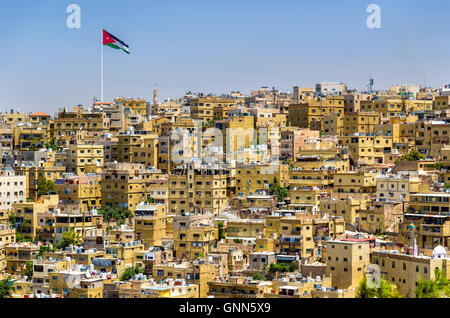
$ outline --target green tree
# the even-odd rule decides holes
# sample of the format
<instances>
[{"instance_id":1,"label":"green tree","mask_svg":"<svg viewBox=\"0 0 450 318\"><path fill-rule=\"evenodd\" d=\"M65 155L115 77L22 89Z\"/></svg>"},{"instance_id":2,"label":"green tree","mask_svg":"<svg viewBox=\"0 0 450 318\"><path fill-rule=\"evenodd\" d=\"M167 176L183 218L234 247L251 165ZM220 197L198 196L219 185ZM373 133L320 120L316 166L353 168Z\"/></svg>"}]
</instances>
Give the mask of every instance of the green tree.
<instances>
[{"instance_id":1,"label":"green tree","mask_svg":"<svg viewBox=\"0 0 450 318\"><path fill-rule=\"evenodd\" d=\"M16 242L19 243L27 242L28 241L21 232L16 232Z\"/></svg>"},{"instance_id":2,"label":"green tree","mask_svg":"<svg viewBox=\"0 0 450 318\"><path fill-rule=\"evenodd\" d=\"M260 272L256 272L252 275L252 279L256 281L266 281L266 277Z\"/></svg>"},{"instance_id":3,"label":"green tree","mask_svg":"<svg viewBox=\"0 0 450 318\"><path fill-rule=\"evenodd\" d=\"M41 245L39 249L38 257L39 256L41 256L42 257L45 252L49 252L54 251L54 250L51 245Z\"/></svg>"},{"instance_id":4,"label":"green tree","mask_svg":"<svg viewBox=\"0 0 450 318\"><path fill-rule=\"evenodd\" d=\"M278 199L278 202L283 202L283 201L289 194L289 190L286 188L282 187L277 184L275 184L271 186L270 190L272 194L276 194Z\"/></svg>"},{"instance_id":5,"label":"green tree","mask_svg":"<svg viewBox=\"0 0 450 318\"><path fill-rule=\"evenodd\" d=\"M425 156L421 154L415 149L414 149L409 152L409 153L402 156L400 160L403 161L417 161L425 159Z\"/></svg>"},{"instance_id":6,"label":"green tree","mask_svg":"<svg viewBox=\"0 0 450 318\"><path fill-rule=\"evenodd\" d=\"M51 150L56 151L58 149L55 141L55 138L52 138L49 142L45 144L46 149L53 149Z\"/></svg>"},{"instance_id":7,"label":"green tree","mask_svg":"<svg viewBox=\"0 0 450 318\"><path fill-rule=\"evenodd\" d=\"M0 281L0 298L10 298L13 290L14 290L13 286L12 285L12 281L8 278L9 279L4 279Z\"/></svg>"},{"instance_id":8,"label":"green tree","mask_svg":"<svg viewBox=\"0 0 450 318\"><path fill-rule=\"evenodd\" d=\"M224 223L222 222L218 222L218 237L219 241L223 239L224 237L225 239Z\"/></svg>"},{"instance_id":9,"label":"green tree","mask_svg":"<svg viewBox=\"0 0 450 318\"><path fill-rule=\"evenodd\" d=\"M125 223L125 220L133 217L133 213L129 210L117 208L107 208L100 210L98 213L102 215L104 220L108 223L112 221L116 221L119 225Z\"/></svg>"},{"instance_id":10,"label":"green tree","mask_svg":"<svg viewBox=\"0 0 450 318\"><path fill-rule=\"evenodd\" d=\"M290 263L288 269L289 267L289 272L294 272L297 268L297 264L294 262L292 262Z\"/></svg>"},{"instance_id":11,"label":"green tree","mask_svg":"<svg viewBox=\"0 0 450 318\"><path fill-rule=\"evenodd\" d=\"M16 226L16 214L13 212L12 211L9 215L9 220L10 224L14 227Z\"/></svg>"},{"instance_id":12,"label":"green tree","mask_svg":"<svg viewBox=\"0 0 450 318\"><path fill-rule=\"evenodd\" d=\"M81 244L81 236L76 232L72 230L69 231L65 232L64 232L62 237L62 241L61 241L57 244L56 245L57 249L63 249L71 245L78 246Z\"/></svg>"},{"instance_id":13,"label":"green tree","mask_svg":"<svg viewBox=\"0 0 450 318\"><path fill-rule=\"evenodd\" d=\"M435 278L430 280L426 281L421 278L418 280L418 284L416 288L415 293L417 298L442 298L450 296L450 286L449 281L438 268L435 271Z\"/></svg>"},{"instance_id":14,"label":"green tree","mask_svg":"<svg viewBox=\"0 0 450 318\"><path fill-rule=\"evenodd\" d=\"M364 276L359 285L357 292L357 298L402 298L402 297L398 290L396 286L390 283L386 280L382 278L380 279L380 283L379 287L369 287L367 283L367 278Z\"/></svg>"},{"instance_id":15,"label":"green tree","mask_svg":"<svg viewBox=\"0 0 450 318\"><path fill-rule=\"evenodd\" d=\"M39 178L37 192L38 197L42 196L43 195L48 195L50 192L55 191L55 185L51 180L47 180L44 178L40 179Z\"/></svg>"},{"instance_id":16,"label":"green tree","mask_svg":"<svg viewBox=\"0 0 450 318\"><path fill-rule=\"evenodd\" d=\"M375 289L371 288L368 287L367 282L367 278L364 276L359 285L356 298L374 298L376 293Z\"/></svg>"},{"instance_id":17,"label":"green tree","mask_svg":"<svg viewBox=\"0 0 450 318\"><path fill-rule=\"evenodd\" d=\"M144 271L140 264L136 264L134 268L132 267L125 269L125 271L121 274L120 279L122 281L127 281L129 280L136 275L144 273Z\"/></svg>"},{"instance_id":18,"label":"green tree","mask_svg":"<svg viewBox=\"0 0 450 318\"><path fill-rule=\"evenodd\" d=\"M289 264L281 263L271 263L269 267L269 271L270 273L283 272L294 272L297 268L297 266L294 261Z\"/></svg>"},{"instance_id":19,"label":"green tree","mask_svg":"<svg viewBox=\"0 0 450 318\"><path fill-rule=\"evenodd\" d=\"M30 279L33 275L33 263L32 261L28 261L26 262L25 271L25 275Z\"/></svg>"}]
</instances>

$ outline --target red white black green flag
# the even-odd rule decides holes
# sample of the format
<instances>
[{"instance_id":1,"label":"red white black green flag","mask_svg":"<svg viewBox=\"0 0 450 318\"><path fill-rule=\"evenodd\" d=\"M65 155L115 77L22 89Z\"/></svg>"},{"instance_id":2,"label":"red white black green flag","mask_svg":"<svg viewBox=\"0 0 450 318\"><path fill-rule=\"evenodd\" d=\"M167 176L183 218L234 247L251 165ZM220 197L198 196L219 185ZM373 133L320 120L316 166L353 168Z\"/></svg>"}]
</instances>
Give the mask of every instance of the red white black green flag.
<instances>
[{"instance_id":1,"label":"red white black green flag","mask_svg":"<svg viewBox=\"0 0 450 318\"><path fill-rule=\"evenodd\" d=\"M127 53L128 54L130 54L129 47L127 44L119 39L113 35L109 33L105 30L103 30L103 45L108 46L115 49L120 49Z\"/></svg>"}]
</instances>

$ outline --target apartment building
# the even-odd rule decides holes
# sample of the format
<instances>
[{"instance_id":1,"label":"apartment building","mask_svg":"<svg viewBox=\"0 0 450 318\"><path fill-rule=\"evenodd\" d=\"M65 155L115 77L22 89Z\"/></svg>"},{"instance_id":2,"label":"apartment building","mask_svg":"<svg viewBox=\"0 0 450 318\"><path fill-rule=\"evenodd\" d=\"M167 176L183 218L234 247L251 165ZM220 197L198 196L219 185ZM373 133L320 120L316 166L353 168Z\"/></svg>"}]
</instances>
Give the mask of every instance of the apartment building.
<instances>
[{"instance_id":1,"label":"apartment building","mask_svg":"<svg viewBox=\"0 0 450 318\"><path fill-rule=\"evenodd\" d=\"M51 128L53 136L62 140L67 139L69 136L76 135L79 130L83 130L92 133L98 137L110 130L110 120L105 113L91 112L84 109L81 105L73 108L73 112L67 112L66 109L62 109L57 115Z\"/></svg>"},{"instance_id":2,"label":"apartment building","mask_svg":"<svg viewBox=\"0 0 450 318\"><path fill-rule=\"evenodd\" d=\"M125 109L130 109L132 114L135 115L140 115L141 117L145 117L150 114L147 113L147 102L145 99L141 99L129 98L119 97L121 98L115 98L114 103L119 104Z\"/></svg>"},{"instance_id":3,"label":"apartment building","mask_svg":"<svg viewBox=\"0 0 450 318\"><path fill-rule=\"evenodd\" d=\"M94 209L99 209L102 207L101 202L102 195L101 190L101 179L100 175L81 175L73 176L69 175L64 178L55 180L55 191L58 195L60 200L65 204L74 205L78 205L81 212L88 212Z\"/></svg>"},{"instance_id":4,"label":"apartment building","mask_svg":"<svg viewBox=\"0 0 450 318\"><path fill-rule=\"evenodd\" d=\"M332 286L341 289L349 289L353 287L357 287L364 276L367 267L370 263L370 249L369 244L366 240L350 239L345 240L337 240L327 241L326 245L327 265L327 274L331 276L332 282L331 281Z\"/></svg>"},{"instance_id":5,"label":"apartment building","mask_svg":"<svg viewBox=\"0 0 450 318\"><path fill-rule=\"evenodd\" d=\"M166 234L166 220L167 206L160 204L148 204L142 203L137 206L135 212L134 225L137 240L143 241L145 249L154 246L162 246L162 240Z\"/></svg>"},{"instance_id":6,"label":"apartment building","mask_svg":"<svg viewBox=\"0 0 450 318\"><path fill-rule=\"evenodd\" d=\"M0 172L0 223L6 222L9 214L13 209L13 205L16 203L21 203L25 201L27 197L26 176L16 175L14 171L10 169L2 169Z\"/></svg>"},{"instance_id":7,"label":"apartment building","mask_svg":"<svg viewBox=\"0 0 450 318\"><path fill-rule=\"evenodd\" d=\"M195 260L197 261L186 262L188 261L180 262L170 262L153 266L153 271L152 278L158 281L171 278L176 279L185 279L187 283L199 285L199 298L206 298L208 291L208 283L214 280L218 269L212 264L210 264L202 260Z\"/></svg>"},{"instance_id":8,"label":"apartment building","mask_svg":"<svg viewBox=\"0 0 450 318\"><path fill-rule=\"evenodd\" d=\"M198 98L194 98L189 101L190 109L190 115L192 119L202 120L204 122L208 121L213 120L214 116L214 109L217 107L232 107L236 104L234 99L224 99L213 97L200 97Z\"/></svg>"},{"instance_id":9,"label":"apartment building","mask_svg":"<svg viewBox=\"0 0 450 318\"><path fill-rule=\"evenodd\" d=\"M405 201L409 201L410 195L411 194L419 192L420 178L417 176L388 175L382 175L377 177L377 187L376 196L378 200L383 201L394 201L398 202Z\"/></svg>"},{"instance_id":10,"label":"apartment building","mask_svg":"<svg viewBox=\"0 0 450 318\"><path fill-rule=\"evenodd\" d=\"M67 164L67 171L78 175L82 174L101 173L104 162L104 151L103 153L104 145L86 145L79 144L75 145L69 145Z\"/></svg>"},{"instance_id":11,"label":"apartment building","mask_svg":"<svg viewBox=\"0 0 450 318\"><path fill-rule=\"evenodd\" d=\"M33 241L38 238L38 214L47 212L52 211L56 211L59 201L58 195L48 195L40 198L36 201L17 203L13 204L13 212L15 216L15 222L17 228L21 228L21 232L24 236L24 237Z\"/></svg>"},{"instance_id":12,"label":"apartment building","mask_svg":"<svg viewBox=\"0 0 450 318\"><path fill-rule=\"evenodd\" d=\"M352 159L358 163L363 164L368 164L385 163L385 156L393 153L392 146L392 136L377 136L373 134L361 134L357 133L352 136L339 136L339 145L349 148L349 153Z\"/></svg>"},{"instance_id":13,"label":"apartment building","mask_svg":"<svg viewBox=\"0 0 450 318\"><path fill-rule=\"evenodd\" d=\"M416 237L419 248L426 248L431 249L439 245L446 247L450 247L450 217L448 214L450 207L450 194L446 193L417 193L411 195L408 209L404 216L403 222L399 226L399 241L407 245L411 240L411 236ZM411 225L414 225L414 231L411 231Z\"/></svg>"},{"instance_id":14,"label":"apartment building","mask_svg":"<svg viewBox=\"0 0 450 318\"><path fill-rule=\"evenodd\" d=\"M148 190L147 183L148 180L153 179L154 173L158 171L151 169L147 169L145 165L139 164L121 162L123 163L109 163L105 165L101 177L101 188L102 200L101 198L102 207L127 209L133 212L138 204L145 201L150 198L150 194Z\"/></svg>"},{"instance_id":15,"label":"apartment building","mask_svg":"<svg viewBox=\"0 0 450 318\"><path fill-rule=\"evenodd\" d=\"M265 164L267 165L260 164L256 165L236 165L236 192L241 193L245 195L254 194L265 191L269 191L271 186L277 184L283 187L287 187L288 183L289 165L285 164L275 165Z\"/></svg>"},{"instance_id":16,"label":"apartment building","mask_svg":"<svg viewBox=\"0 0 450 318\"><path fill-rule=\"evenodd\" d=\"M199 258L208 256L209 248L215 241L217 236L215 227L210 218L203 215L188 215L184 216L175 216L173 222L173 239L174 237L173 253L174 257L183 258L191 260L195 260Z\"/></svg>"},{"instance_id":17,"label":"apartment building","mask_svg":"<svg viewBox=\"0 0 450 318\"><path fill-rule=\"evenodd\" d=\"M227 183L228 173L225 169L205 166L192 163L174 169L169 176L169 213L174 214L181 215L185 213L193 212L195 210L199 210L205 213L212 213L217 216L225 208L227 201Z\"/></svg>"},{"instance_id":18,"label":"apartment building","mask_svg":"<svg viewBox=\"0 0 450 318\"><path fill-rule=\"evenodd\" d=\"M269 293L272 282L255 281L242 277L230 277L227 282L208 282L208 291L207 295L214 298L263 298L265 293Z\"/></svg>"}]
</instances>

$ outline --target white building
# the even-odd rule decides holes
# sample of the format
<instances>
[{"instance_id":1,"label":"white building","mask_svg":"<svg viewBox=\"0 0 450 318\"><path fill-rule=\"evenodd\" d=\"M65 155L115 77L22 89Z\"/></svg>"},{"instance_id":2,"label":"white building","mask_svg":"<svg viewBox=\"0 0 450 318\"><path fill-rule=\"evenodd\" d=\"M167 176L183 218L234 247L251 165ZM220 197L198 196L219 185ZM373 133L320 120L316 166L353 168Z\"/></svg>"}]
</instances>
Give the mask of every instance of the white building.
<instances>
[{"instance_id":1,"label":"white building","mask_svg":"<svg viewBox=\"0 0 450 318\"><path fill-rule=\"evenodd\" d=\"M333 95L339 95L343 94L347 92L347 84L343 83L331 82L321 82L323 83L316 84L316 95L322 96Z\"/></svg>"},{"instance_id":2,"label":"white building","mask_svg":"<svg viewBox=\"0 0 450 318\"><path fill-rule=\"evenodd\" d=\"M15 172L11 169L3 169L0 173L0 219L4 218L8 216L8 212L12 209L14 203L20 203L25 202L26 198L26 176L21 176L15 175Z\"/></svg>"}]
</instances>

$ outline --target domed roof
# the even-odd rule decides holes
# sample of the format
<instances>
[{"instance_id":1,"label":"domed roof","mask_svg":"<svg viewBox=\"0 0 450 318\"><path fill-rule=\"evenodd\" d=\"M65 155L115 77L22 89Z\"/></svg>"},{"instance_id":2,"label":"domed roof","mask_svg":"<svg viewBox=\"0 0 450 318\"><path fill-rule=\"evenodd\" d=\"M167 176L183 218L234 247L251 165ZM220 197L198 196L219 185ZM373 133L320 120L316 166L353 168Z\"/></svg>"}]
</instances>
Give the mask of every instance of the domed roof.
<instances>
[{"instance_id":1,"label":"domed roof","mask_svg":"<svg viewBox=\"0 0 450 318\"><path fill-rule=\"evenodd\" d=\"M432 254L434 259L435 258L441 258L445 257L447 253L446 249L442 246L439 245L434 248Z\"/></svg>"}]
</instances>

